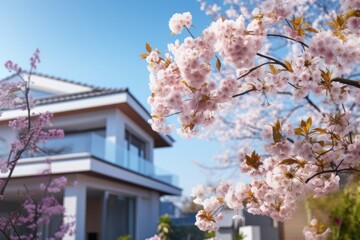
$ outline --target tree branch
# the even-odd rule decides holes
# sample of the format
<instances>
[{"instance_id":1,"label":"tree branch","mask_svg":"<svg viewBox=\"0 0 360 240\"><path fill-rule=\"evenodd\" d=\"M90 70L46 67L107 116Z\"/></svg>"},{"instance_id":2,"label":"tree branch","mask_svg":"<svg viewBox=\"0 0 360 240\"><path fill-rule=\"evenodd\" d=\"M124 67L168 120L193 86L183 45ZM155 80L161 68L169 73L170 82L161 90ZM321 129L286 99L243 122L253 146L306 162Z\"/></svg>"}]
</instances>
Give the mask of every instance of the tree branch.
<instances>
[{"instance_id":1,"label":"tree branch","mask_svg":"<svg viewBox=\"0 0 360 240\"><path fill-rule=\"evenodd\" d=\"M244 95L251 92L257 90L254 88L251 89L246 91L242 93L236 94L232 96L233 98Z\"/></svg>"},{"instance_id":2,"label":"tree branch","mask_svg":"<svg viewBox=\"0 0 360 240\"><path fill-rule=\"evenodd\" d=\"M341 78L335 78L331 80L333 81L331 82L337 82L348 85L353 86L359 88L360 88L360 81L347 79Z\"/></svg>"},{"instance_id":3,"label":"tree branch","mask_svg":"<svg viewBox=\"0 0 360 240\"><path fill-rule=\"evenodd\" d=\"M287 66L282 62L272 57L259 53L255 54L259 56L273 61L279 65L283 66L286 70L288 70Z\"/></svg>"},{"instance_id":4,"label":"tree branch","mask_svg":"<svg viewBox=\"0 0 360 240\"><path fill-rule=\"evenodd\" d=\"M321 175L322 174L331 173L335 173L337 174L341 172L349 171L360 172L360 169L356 169L351 167L350 168L338 169L326 170L319 172L318 172L312 176L305 180L305 183L307 183L311 180L317 176Z\"/></svg>"},{"instance_id":5,"label":"tree branch","mask_svg":"<svg viewBox=\"0 0 360 240\"><path fill-rule=\"evenodd\" d=\"M244 74L237 78L237 80L238 80L248 75L255 70L265 65L272 64L280 64L276 62L265 62L267 63L263 63L257 66L250 69L249 70L248 72Z\"/></svg>"},{"instance_id":6,"label":"tree branch","mask_svg":"<svg viewBox=\"0 0 360 240\"><path fill-rule=\"evenodd\" d=\"M291 40L300 44L304 47L310 48L309 47L309 46L303 42L301 41L299 41L295 39L285 36L278 34L267 34L267 36L272 37L277 37L284 38L290 40Z\"/></svg>"},{"instance_id":7,"label":"tree branch","mask_svg":"<svg viewBox=\"0 0 360 240\"><path fill-rule=\"evenodd\" d=\"M308 94L305 98L310 105L314 108L320 113L322 113L322 112L318 106L309 98L309 96Z\"/></svg>"}]
</instances>

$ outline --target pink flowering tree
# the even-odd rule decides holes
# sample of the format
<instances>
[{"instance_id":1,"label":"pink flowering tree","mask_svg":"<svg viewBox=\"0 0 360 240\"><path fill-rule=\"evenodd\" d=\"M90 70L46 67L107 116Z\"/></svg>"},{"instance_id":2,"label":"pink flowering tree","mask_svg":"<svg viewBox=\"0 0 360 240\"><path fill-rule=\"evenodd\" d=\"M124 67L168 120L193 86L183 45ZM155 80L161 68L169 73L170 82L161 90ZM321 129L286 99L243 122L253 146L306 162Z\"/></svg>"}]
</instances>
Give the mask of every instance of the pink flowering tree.
<instances>
[{"instance_id":1,"label":"pink flowering tree","mask_svg":"<svg viewBox=\"0 0 360 240\"><path fill-rule=\"evenodd\" d=\"M58 129L50 129L52 114L47 112L36 115L31 113L31 109L33 102L29 94L31 86L31 78L32 72L40 62L39 53L38 49L30 59L30 69L27 80L22 77L22 69L11 61L5 62L5 67L11 72L15 72L17 76L22 80L14 81L5 80L0 82L0 89L1 109L6 110L20 108L24 110L26 114L10 121L8 126L18 133L18 137L12 140L10 149L6 159L0 159L0 169L2 174L7 176L1 180L0 189L0 202L7 200L6 190L12 179L12 176L18 162L24 153L32 153L42 151L38 146L40 143L52 138L56 138L63 137L63 131ZM11 209L4 215L0 217L0 239L28 240L37 239L45 237L42 232L44 225L49 224L53 217L64 215L65 209L57 199L55 195L61 191L66 186L67 182L66 177L52 177L49 168L38 174L46 179L40 184L38 189L30 189L25 185L19 191L17 205L16 209ZM52 236L45 236L49 239L61 239L72 227L73 223L61 223Z\"/></svg>"},{"instance_id":2,"label":"pink flowering tree","mask_svg":"<svg viewBox=\"0 0 360 240\"><path fill-rule=\"evenodd\" d=\"M248 174L251 179L250 183L220 181L217 187L206 187L199 185L193 189L194 202L202 206L196 217L196 224L202 231L216 231L222 218L221 210L225 207L233 209L235 218L244 209L251 213L269 216L278 222L291 219L296 210L296 201L307 196L318 197L335 191L339 188L340 173L355 173L360 171L359 101L360 97L360 83L357 79L360 59L360 0L340 0L337 11L325 9L326 5L313 6L314 1L295 1L267 0L254 6L247 16L242 9L241 14L215 19L197 38L191 34L192 17L190 13L176 14L170 19L169 26L172 34L179 34L185 29L189 35L181 42L177 40L168 46L169 52L162 56L159 51L146 44L147 53L140 55L147 61L150 74L150 88L152 93L148 100L152 113L151 123L154 130L167 134L177 128L177 132L184 137L198 136L205 133L207 137L220 138L234 143L233 150L222 156L222 161L238 168L241 174ZM304 230L305 239L324 239L330 230L315 219ZM276 43L275 39L287 39L287 44L281 47L280 54L275 54L272 48ZM179 124L171 124L168 117L177 115ZM309 5L314 7L315 15L307 17ZM238 145L244 140L249 140L246 147Z\"/></svg>"}]
</instances>

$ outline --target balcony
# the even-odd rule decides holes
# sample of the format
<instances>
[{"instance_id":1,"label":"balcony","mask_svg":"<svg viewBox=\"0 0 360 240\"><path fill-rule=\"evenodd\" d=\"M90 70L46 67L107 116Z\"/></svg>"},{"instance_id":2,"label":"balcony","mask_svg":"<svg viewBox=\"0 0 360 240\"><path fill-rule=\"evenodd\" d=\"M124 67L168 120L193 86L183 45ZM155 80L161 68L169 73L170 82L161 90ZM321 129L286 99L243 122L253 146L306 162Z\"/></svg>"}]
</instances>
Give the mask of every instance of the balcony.
<instances>
[{"instance_id":1,"label":"balcony","mask_svg":"<svg viewBox=\"0 0 360 240\"><path fill-rule=\"evenodd\" d=\"M156 166L151 162L141 157L122 146L112 143L96 133L86 132L87 133L68 134L64 138L56 139L52 139L41 145L40 147L46 154L42 153L28 154L30 153L23 154L23 158L39 157L44 156L56 156L77 153L88 153L97 158L118 166L120 167L160 181L174 186L178 186L178 177Z\"/></svg>"}]
</instances>

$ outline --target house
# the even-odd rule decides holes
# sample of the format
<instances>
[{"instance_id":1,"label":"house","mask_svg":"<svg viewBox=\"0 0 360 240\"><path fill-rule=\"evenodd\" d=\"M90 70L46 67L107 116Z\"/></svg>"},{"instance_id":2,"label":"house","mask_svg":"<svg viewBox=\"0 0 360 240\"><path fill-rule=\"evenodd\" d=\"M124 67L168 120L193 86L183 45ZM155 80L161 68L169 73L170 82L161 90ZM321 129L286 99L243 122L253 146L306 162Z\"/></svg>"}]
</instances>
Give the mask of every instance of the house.
<instances>
[{"instance_id":1,"label":"house","mask_svg":"<svg viewBox=\"0 0 360 240\"><path fill-rule=\"evenodd\" d=\"M76 216L76 224L75 235L63 238L68 240L73 239L81 240L90 239L115 240L118 236L131 235L132 240L142 240L155 234L159 215L159 198L164 195L181 195L181 190L176 184L176 177L159 169L154 163L153 154L154 148L171 147L173 142L172 138L153 131L147 121L150 117L148 112L126 88L114 89L96 87L37 73L31 76L31 94L35 99L36 106L31 109L36 113L48 111L54 112L53 127L64 129L65 137L61 139L51 139L42 146L51 156L51 171L53 175L66 176L70 183L58 197L65 207L67 215ZM36 175L48 166L46 162L47 156L39 154L27 154L20 159L15 169L11 183L7 189L7 196L17 192L25 182L29 189L36 186ZM7 121L24 114L24 111L16 109L4 112L0 119L1 149L9 148L9 140L17 134L7 127ZM16 81L19 76L13 75L6 79ZM14 204L7 198L2 206ZM51 223L44 232L52 232Z\"/></svg>"}]
</instances>

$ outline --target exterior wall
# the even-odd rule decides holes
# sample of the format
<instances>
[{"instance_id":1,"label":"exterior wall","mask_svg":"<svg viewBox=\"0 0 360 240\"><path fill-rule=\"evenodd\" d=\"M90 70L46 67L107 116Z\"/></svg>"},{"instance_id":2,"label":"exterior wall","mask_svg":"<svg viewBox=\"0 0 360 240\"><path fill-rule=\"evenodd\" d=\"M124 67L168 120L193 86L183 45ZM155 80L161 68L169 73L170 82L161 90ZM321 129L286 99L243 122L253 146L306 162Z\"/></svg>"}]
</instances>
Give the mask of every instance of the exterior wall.
<instances>
[{"instance_id":1,"label":"exterior wall","mask_svg":"<svg viewBox=\"0 0 360 240\"><path fill-rule=\"evenodd\" d=\"M141 197L137 198L136 205L136 220L137 218L136 225L136 240L142 240L148 238L152 236L156 233L156 228L158 223L159 217L159 206L160 202L158 193L152 192L146 197Z\"/></svg>"},{"instance_id":2,"label":"exterior wall","mask_svg":"<svg viewBox=\"0 0 360 240\"><path fill-rule=\"evenodd\" d=\"M280 230L277 223L271 217L260 215L255 215L251 214L246 211L244 211L245 225L248 226L259 226L260 235L260 239L263 240L263 239L268 240L279 240Z\"/></svg>"},{"instance_id":3,"label":"exterior wall","mask_svg":"<svg viewBox=\"0 0 360 240\"><path fill-rule=\"evenodd\" d=\"M63 195L63 202L67 216L76 216L76 226L75 235L71 236L67 236L62 239L67 240L86 240L89 233L97 233L98 240L108 240L102 236L104 227L102 223L104 218L103 204L102 200L105 194L110 194L120 196L126 196L135 199L135 213L133 217L135 228L135 236L131 236L133 240L142 240L156 234L156 227L158 223L159 215L160 196L159 192L133 185L130 185L125 182L102 178L101 176L95 176L87 174L76 174L66 175L69 184L66 188ZM39 188L39 178L17 178L10 182L7 192L7 201L10 201L9 206L16 201L18 189L22 190L20 186L25 182L30 190ZM89 197L89 193L95 193L103 194L98 197ZM64 221L71 221L74 219L65 217ZM71 186L75 181L77 182L75 186ZM115 226L120 223L114 222ZM109 209L115 211L117 209Z\"/></svg>"},{"instance_id":4,"label":"exterior wall","mask_svg":"<svg viewBox=\"0 0 360 240\"><path fill-rule=\"evenodd\" d=\"M0 125L0 134L1 132L0 139L0 152L1 156L5 158L5 155L7 155L9 151L11 142L10 141L16 137L16 132L12 130L9 126L5 125Z\"/></svg>"},{"instance_id":5,"label":"exterior wall","mask_svg":"<svg viewBox=\"0 0 360 240\"><path fill-rule=\"evenodd\" d=\"M135 209L136 214L135 219L135 239L133 235L132 237L133 240L142 240L155 234L158 221L159 217L159 207L160 203L159 198L160 196L158 192L151 190L142 188L122 182L117 182L87 175L81 174L77 174L72 176L71 181L76 181L81 184L82 183L86 185L87 189L95 189L100 190L116 195L123 195L136 198L135 199L136 204ZM96 223L87 223L87 227L92 224L94 225Z\"/></svg>"},{"instance_id":6,"label":"exterior wall","mask_svg":"<svg viewBox=\"0 0 360 240\"><path fill-rule=\"evenodd\" d=\"M53 121L54 127L68 129L86 129L105 127L106 129L106 138L109 142L114 143L120 146L120 149L125 149L125 129L129 130L133 134L146 143L146 150L147 160L153 162L153 157L154 139L141 128L133 122L130 118L126 116L127 115L119 110L115 109L113 110L95 111L95 112L79 114L63 117L55 117ZM108 147L107 152L108 156L112 156L116 153L112 151L111 147ZM122 153L117 153L121 156L125 155Z\"/></svg>"},{"instance_id":7,"label":"exterior wall","mask_svg":"<svg viewBox=\"0 0 360 240\"><path fill-rule=\"evenodd\" d=\"M303 201L299 201L298 204L297 209L292 219L284 222L280 225L282 229L281 240L289 240L287 239L296 240L303 240L304 236L302 232L303 228L308 224L307 219L307 211L305 207L305 205Z\"/></svg>"},{"instance_id":8,"label":"exterior wall","mask_svg":"<svg viewBox=\"0 0 360 240\"><path fill-rule=\"evenodd\" d=\"M58 154L54 159L51 167L54 174L67 175L69 183L61 197L66 211L66 215L76 216L76 228L74 236L65 236L65 240L72 240L76 239L83 240L87 239L87 233L100 233L97 238L105 240L101 233L104 229L104 209L106 196L110 194L117 196L124 196L134 199L136 203L134 217L135 232L131 240L142 240L155 234L159 215L159 196L164 193L173 194L179 194L181 190L170 185L155 181L141 174L135 174L126 168L122 168L100 161L100 157L85 156L75 160L70 155L65 159L64 155ZM146 112L128 92L120 95L111 95L93 99L87 98L77 100L46 104L35 107L34 112L43 112L47 110L55 112L55 117L53 121L53 127L72 131L90 130L100 128L105 128L105 140L111 144L105 144L105 158L116 159L113 161L121 161L126 150L125 141L125 130L127 130L146 143L146 160L153 162L153 150L157 136L151 135L149 126L142 125L147 117ZM32 176L44 168L44 164L33 158L23 162L16 169L13 176L20 178L13 178L7 190L7 196L16 196L18 189L25 181L29 189L38 188L37 178ZM90 112L84 112L83 110L93 104L98 109L109 104L108 98L112 101L113 107L117 104L129 103L129 107L135 111L135 120L130 119L127 115L134 116L126 112L125 108L98 110ZM17 134L6 125L0 125L1 136L6 140L13 139ZM39 87L39 91L49 91L55 94L64 94L56 89L57 80L50 84L45 84L43 88ZM22 114L17 109L6 112L3 119L10 119ZM88 87L80 86L71 90L70 92L79 92L92 89ZM94 192L102 193L105 198L89 197ZM10 143L4 143L0 142L0 152L2 146L8 148ZM67 111L78 111L83 113L68 115ZM137 125L136 122L138 117L136 113L143 118ZM171 146L171 141L165 140L165 146ZM122 180L117 177L121 169ZM83 174L76 169L81 166ZM125 210L119 206L118 211ZM66 83L58 82L62 86ZM76 181L77 185L70 185ZM60 118L57 113L63 114ZM114 144L120 147L115 149ZM70 219L64 218L65 222ZM67 144L77 145L72 143Z\"/></svg>"}]
</instances>

